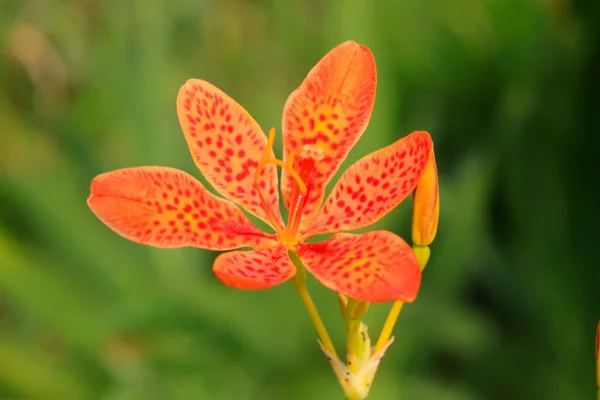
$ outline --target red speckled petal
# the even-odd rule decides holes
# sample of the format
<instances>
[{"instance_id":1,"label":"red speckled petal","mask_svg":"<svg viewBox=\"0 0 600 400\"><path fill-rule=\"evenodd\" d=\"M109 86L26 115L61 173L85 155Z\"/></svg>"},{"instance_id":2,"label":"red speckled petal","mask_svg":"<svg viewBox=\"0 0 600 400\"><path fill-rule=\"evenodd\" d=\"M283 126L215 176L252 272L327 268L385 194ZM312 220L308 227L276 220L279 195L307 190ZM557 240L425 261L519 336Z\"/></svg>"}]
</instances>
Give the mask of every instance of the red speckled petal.
<instances>
[{"instance_id":1,"label":"red speckled petal","mask_svg":"<svg viewBox=\"0 0 600 400\"><path fill-rule=\"evenodd\" d=\"M319 214L314 220L301 234L309 236L321 233L358 229L376 222L395 207L413 191L424 170L431 153L433 144L428 133L423 131L417 131L380 150L374 152L361 159L348 168L344 173L333 189Z\"/></svg>"},{"instance_id":2,"label":"red speckled petal","mask_svg":"<svg viewBox=\"0 0 600 400\"><path fill-rule=\"evenodd\" d=\"M235 251L222 254L216 258L213 266L213 270L218 278L225 284L231 287L248 290L265 289L279 284L289 279L294 276L296 270L288 256L286 247L280 245L267 250L251 251Z\"/></svg>"},{"instance_id":3,"label":"red speckled petal","mask_svg":"<svg viewBox=\"0 0 600 400\"><path fill-rule=\"evenodd\" d=\"M428 246L434 240L437 230L439 215L439 194L437 168L433 151L432 151L429 161L420 179L414 192L413 205L412 234L413 245Z\"/></svg>"},{"instance_id":4,"label":"red speckled petal","mask_svg":"<svg viewBox=\"0 0 600 400\"><path fill-rule=\"evenodd\" d=\"M267 216L261 207L259 198L253 186L254 173L265 151L267 138L260 127L244 108L215 86L202 80L190 79L180 89L177 99L177 111L180 123L192 155L196 164L209 183L224 197L242 206L251 213L269 223ZM269 206L280 223L279 199L276 167L269 163L262 172L259 183Z\"/></svg>"},{"instance_id":5,"label":"red speckled petal","mask_svg":"<svg viewBox=\"0 0 600 400\"><path fill-rule=\"evenodd\" d=\"M386 231L374 231L363 234L338 233L325 242L314 244L304 244L297 246L298 253L306 268L326 287L337 292L356 299L372 302L381 302L394 300L411 301L417 296L421 279L421 272L416 258L410 246L401 238L393 233Z\"/></svg>"},{"instance_id":6,"label":"red speckled petal","mask_svg":"<svg viewBox=\"0 0 600 400\"><path fill-rule=\"evenodd\" d=\"M374 104L376 85L376 68L373 56L369 49L352 41L347 41L337 46L321 59L308 75L300 86L289 97L285 105L282 124L284 160L288 158L292 151L297 151L300 155L318 150L321 160L315 163L314 169L305 183L309 190L307 200L303 210L303 218L301 228L309 223L321 206L327 184L367 126ZM292 180L285 171L282 175L282 191L285 203L288 208L291 200ZM299 170L302 157L296 157L294 170Z\"/></svg>"},{"instance_id":7,"label":"red speckled petal","mask_svg":"<svg viewBox=\"0 0 600 400\"><path fill-rule=\"evenodd\" d=\"M208 192L194 177L180 170L164 167L137 167L117 170L99 175L91 182L91 194L87 202L94 214L111 229L120 235L137 243L166 248L189 246L215 250L232 249L247 246L255 248L263 248L277 245L272 236L257 229L237 206Z\"/></svg>"}]
</instances>

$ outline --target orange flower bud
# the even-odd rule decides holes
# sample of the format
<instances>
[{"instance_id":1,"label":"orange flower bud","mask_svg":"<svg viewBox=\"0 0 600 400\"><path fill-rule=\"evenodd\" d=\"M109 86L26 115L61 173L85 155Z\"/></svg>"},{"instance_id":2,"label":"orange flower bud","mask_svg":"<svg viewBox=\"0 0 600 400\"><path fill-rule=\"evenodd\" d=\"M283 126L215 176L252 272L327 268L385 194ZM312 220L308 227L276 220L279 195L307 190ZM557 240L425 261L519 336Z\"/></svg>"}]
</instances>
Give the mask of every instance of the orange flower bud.
<instances>
[{"instance_id":1,"label":"orange flower bud","mask_svg":"<svg viewBox=\"0 0 600 400\"><path fill-rule=\"evenodd\" d=\"M430 159L420 179L414 192L413 203L412 237L413 244L417 246L427 246L432 242L435 237L437 230L439 215L439 194L437 168L433 151L432 151Z\"/></svg>"}]
</instances>

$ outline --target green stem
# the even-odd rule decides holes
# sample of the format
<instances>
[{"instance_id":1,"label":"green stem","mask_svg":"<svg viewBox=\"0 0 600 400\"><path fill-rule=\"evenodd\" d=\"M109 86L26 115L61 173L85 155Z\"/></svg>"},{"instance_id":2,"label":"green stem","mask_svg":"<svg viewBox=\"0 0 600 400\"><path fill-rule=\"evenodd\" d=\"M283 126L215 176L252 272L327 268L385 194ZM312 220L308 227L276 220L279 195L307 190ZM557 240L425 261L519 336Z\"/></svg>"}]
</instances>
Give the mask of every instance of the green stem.
<instances>
[{"instance_id":1,"label":"green stem","mask_svg":"<svg viewBox=\"0 0 600 400\"><path fill-rule=\"evenodd\" d=\"M289 251L288 253L297 270L295 275L291 280L295 287L304 305L307 310L315 328L323 345L334 357L338 358L336 350L325 327L313 301L308 292L305 283L306 277L305 267L294 251Z\"/></svg>"}]
</instances>

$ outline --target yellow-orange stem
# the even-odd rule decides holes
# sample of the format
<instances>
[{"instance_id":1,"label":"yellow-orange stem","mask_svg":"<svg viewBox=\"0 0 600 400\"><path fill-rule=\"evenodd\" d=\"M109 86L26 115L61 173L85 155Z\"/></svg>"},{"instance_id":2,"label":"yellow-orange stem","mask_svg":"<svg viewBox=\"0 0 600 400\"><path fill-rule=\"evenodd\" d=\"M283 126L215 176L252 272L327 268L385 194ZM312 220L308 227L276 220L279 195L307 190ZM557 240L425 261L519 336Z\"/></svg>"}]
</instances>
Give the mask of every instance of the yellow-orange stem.
<instances>
[{"instance_id":1,"label":"yellow-orange stem","mask_svg":"<svg viewBox=\"0 0 600 400\"><path fill-rule=\"evenodd\" d=\"M405 302L399 301L395 301L392 306L376 344L373 353L377 353L379 351L383 349L388 342L391 336L393 329Z\"/></svg>"}]
</instances>

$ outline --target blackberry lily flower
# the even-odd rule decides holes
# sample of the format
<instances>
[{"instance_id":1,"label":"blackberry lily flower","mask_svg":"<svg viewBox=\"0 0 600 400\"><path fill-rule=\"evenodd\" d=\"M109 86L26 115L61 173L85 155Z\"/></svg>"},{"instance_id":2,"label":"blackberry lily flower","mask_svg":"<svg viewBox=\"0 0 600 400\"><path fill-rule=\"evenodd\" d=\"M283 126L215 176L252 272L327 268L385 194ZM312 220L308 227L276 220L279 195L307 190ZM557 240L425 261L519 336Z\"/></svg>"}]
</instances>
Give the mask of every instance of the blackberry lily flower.
<instances>
[{"instance_id":1,"label":"blackberry lily flower","mask_svg":"<svg viewBox=\"0 0 600 400\"><path fill-rule=\"evenodd\" d=\"M264 289L284 282L296 275L296 267L288 255L288 251L296 253L306 268L325 286L350 298L371 302L395 300L410 301L415 298L420 284L421 272L413 252L403 239L390 232L378 230L362 234L336 233L365 227L379 220L413 191L433 157L432 141L426 132L415 132L359 160L345 171L323 204L326 185L366 128L373 108L376 84L376 66L371 52L364 46L348 40L331 50L309 73L305 80L288 98L283 111L283 160L276 159L272 150L275 130L271 129L267 138L245 109L215 86L202 80L191 79L181 88L177 100L178 116L193 158L205 178L225 199L220 198L207 191L198 180L183 171L166 167L133 167L101 174L93 180L88 204L97 217L119 235L138 243L165 248L188 246L214 250L230 250L247 246L254 249L227 252L216 258L213 269L217 277L227 285L242 289ZM282 223L280 209L276 166L283 168L281 182L283 199L289 213L287 224ZM255 227L238 206L268 223L276 234L264 232ZM330 239L312 245L305 241L312 235L336 232Z\"/></svg>"},{"instance_id":2,"label":"blackberry lily flower","mask_svg":"<svg viewBox=\"0 0 600 400\"><path fill-rule=\"evenodd\" d=\"M206 179L224 199L212 194L195 178L181 170L158 166L126 168L98 175L92 182L88 205L98 218L118 234L137 243L164 248L189 246L213 250L231 250L247 247L252 249L226 252L216 258L212 270L225 285L241 289L265 289L288 280L293 282L320 336L322 346L349 400L366 398L380 360L392 340L391 332L404 302L415 300L420 285L421 271L429 256L429 245L435 236L439 212L438 182L432 140L427 132L417 131L359 160L345 171L325 201L325 188L367 126L374 104L376 85L376 70L373 54L365 47L349 40L337 46L321 59L286 102L283 114L283 158L278 160L273 153L275 128L266 136L245 109L216 87L206 81L191 79L183 85L177 98L178 117L194 161ZM347 363L340 360L304 284L305 270L311 272L322 284L338 293L347 333ZM413 192L413 249L395 233L379 230L361 234L342 233L365 227L379 220ZM395 301L376 345L372 348L367 329L361 320L370 302ZM282 167L281 192L288 213L287 224L282 223L276 167ZM240 208L266 222L275 233L259 230ZM308 237L334 232L332 237L320 243L307 243Z\"/></svg>"}]
</instances>

